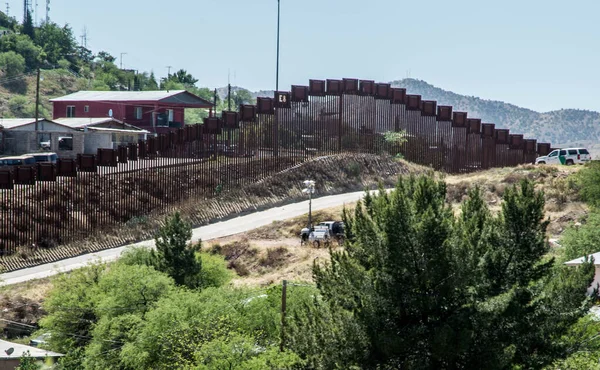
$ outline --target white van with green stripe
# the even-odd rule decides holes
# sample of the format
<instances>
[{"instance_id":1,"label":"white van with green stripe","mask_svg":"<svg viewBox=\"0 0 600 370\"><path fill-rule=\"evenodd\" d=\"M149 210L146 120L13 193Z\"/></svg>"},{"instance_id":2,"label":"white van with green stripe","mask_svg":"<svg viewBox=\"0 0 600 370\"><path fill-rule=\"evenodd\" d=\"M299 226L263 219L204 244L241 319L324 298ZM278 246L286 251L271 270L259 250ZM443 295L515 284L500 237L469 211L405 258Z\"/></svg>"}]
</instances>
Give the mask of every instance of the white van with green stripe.
<instances>
[{"instance_id":1,"label":"white van with green stripe","mask_svg":"<svg viewBox=\"0 0 600 370\"><path fill-rule=\"evenodd\" d=\"M588 150L584 148L567 148L565 149L558 149L554 150L546 156L542 156L537 158L535 164L560 164L565 165L584 164L592 159L590 154Z\"/></svg>"}]
</instances>

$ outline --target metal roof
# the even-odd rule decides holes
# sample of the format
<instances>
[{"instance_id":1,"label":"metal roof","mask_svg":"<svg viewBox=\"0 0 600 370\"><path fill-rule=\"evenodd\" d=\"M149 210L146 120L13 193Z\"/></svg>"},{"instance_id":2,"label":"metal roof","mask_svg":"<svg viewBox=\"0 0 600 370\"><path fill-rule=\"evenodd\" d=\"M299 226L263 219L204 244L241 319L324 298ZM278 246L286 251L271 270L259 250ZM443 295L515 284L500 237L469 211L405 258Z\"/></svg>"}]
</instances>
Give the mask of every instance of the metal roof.
<instances>
[{"instance_id":1,"label":"metal roof","mask_svg":"<svg viewBox=\"0 0 600 370\"><path fill-rule=\"evenodd\" d=\"M176 104L182 104L199 106L212 107L212 103L193 94L185 90L163 90L159 91L81 91L49 100L53 102L96 101L123 102L137 102L141 101L148 102L160 102Z\"/></svg>"},{"instance_id":2,"label":"metal roof","mask_svg":"<svg viewBox=\"0 0 600 370\"><path fill-rule=\"evenodd\" d=\"M35 118L0 118L0 127L3 127L5 129L12 129L31 124L35 124ZM61 125L61 124L49 119L39 118L38 123L43 121Z\"/></svg>"},{"instance_id":3,"label":"metal roof","mask_svg":"<svg viewBox=\"0 0 600 370\"><path fill-rule=\"evenodd\" d=\"M29 351L30 356L37 359L48 357L60 357L65 355L58 353L35 347L20 344L6 341L4 340L0 340L0 359L18 359L23 356L23 354ZM10 355L6 352L10 347L14 350Z\"/></svg>"},{"instance_id":4,"label":"metal roof","mask_svg":"<svg viewBox=\"0 0 600 370\"><path fill-rule=\"evenodd\" d=\"M83 129L87 127L92 128L91 126L100 124L113 122L124 126L124 127L138 131L145 131L140 128L123 122L117 119L109 117L97 117L93 118L79 117L73 117L69 118L64 118L54 119L53 122L75 129Z\"/></svg>"},{"instance_id":5,"label":"metal roof","mask_svg":"<svg viewBox=\"0 0 600 370\"><path fill-rule=\"evenodd\" d=\"M565 265L570 266L574 266L579 265L584 263L585 257L585 256L566 262L565 261ZM600 252L595 253L587 256L588 261L590 261L592 257L594 260L594 265L600 265Z\"/></svg>"}]
</instances>

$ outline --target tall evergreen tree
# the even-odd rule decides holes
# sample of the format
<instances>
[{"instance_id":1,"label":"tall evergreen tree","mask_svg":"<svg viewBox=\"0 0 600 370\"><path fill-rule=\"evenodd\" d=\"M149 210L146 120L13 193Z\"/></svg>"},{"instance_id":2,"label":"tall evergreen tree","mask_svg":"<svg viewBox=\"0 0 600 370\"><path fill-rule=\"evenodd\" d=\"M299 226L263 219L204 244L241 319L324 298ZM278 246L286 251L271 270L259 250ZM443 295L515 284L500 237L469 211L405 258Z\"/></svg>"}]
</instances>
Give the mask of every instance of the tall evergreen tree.
<instances>
[{"instance_id":1,"label":"tall evergreen tree","mask_svg":"<svg viewBox=\"0 0 600 370\"><path fill-rule=\"evenodd\" d=\"M173 278L176 284L194 288L201 286L200 278L201 270L201 261L195 257L195 251L188 247L188 242L192 236L192 232L191 225L186 222L182 219L180 214L177 211L173 216L168 218L165 225L159 230L155 238L156 248L157 266L159 270L166 273Z\"/></svg>"},{"instance_id":2,"label":"tall evergreen tree","mask_svg":"<svg viewBox=\"0 0 600 370\"><path fill-rule=\"evenodd\" d=\"M445 201L446 185L427 176L401 179L393 192L365 197L351 216L346 213L345 220L350 231L346 251L332 253L331 263L325 266L315 265L314 274L318 287L330 305L349 311L361 326L369 339L369 355L361 365L365 368L449 369L468 368L503 369L519 366L540 368L566 353L556 340L579 318L585 313L590 300L584 295L593 275L593 266L587 264L578 269L565 269L544 256L549 251L545 236L547 222L543 220L544 195L535 191L532 183L526 181L506 192L502 209L498 217L491 214L478 189L472 189L457 218Z\"/></svg>"},{"instance_id":3,"label":"tall evergreen tree","mask_svg":"<svg viewBox=\"0 0 600 370\"><path fill-rule=\"evenodd\" d=\"M33 40L35 38L35 34L32 16L31 17L31 13L29 10L26 12L26 16L23 22L22 29L22 33L28 36Z\"/></svg>"}]
</instances>

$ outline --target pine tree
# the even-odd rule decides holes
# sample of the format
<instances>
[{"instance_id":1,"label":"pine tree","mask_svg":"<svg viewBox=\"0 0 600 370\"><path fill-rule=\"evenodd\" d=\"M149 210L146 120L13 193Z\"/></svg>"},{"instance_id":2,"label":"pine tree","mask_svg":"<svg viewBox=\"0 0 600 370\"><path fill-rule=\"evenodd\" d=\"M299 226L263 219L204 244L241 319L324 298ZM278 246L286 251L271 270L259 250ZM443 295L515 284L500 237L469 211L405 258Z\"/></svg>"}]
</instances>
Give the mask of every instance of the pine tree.
<instances>
[{"instance_id":1,"label":"pine tree","mask_svg":"<svg viewBox=\"0 0 600 370\"><path fill-rule=\"evenodd\" d=\"M155 238L156 248L157 267L161 271L166 273L173 278L176 284L193 288L201 286L200 276L201 272L201 261L196 258L194 250L188 247L188 241L191 239L192 233L191 225L182 220L181 215L177 212L171 217L167 219L165 224L159 231Z\"/></svg>"},{"instance_id":2,"label":"pine tree","mask_svg":"<svg viewBox=\"0 0 600 370\"><path fill-rule=\"evenodd\" d=\"M345 212L346 225L350 229L346 251L332 253L330 265L315 265L314 273L317 286L331 306L347 310L363 328L369 343L369 355L361 366L365 368L396 368L419 369L475 368L502 369L516 366L539 368L565 354L566 349L555 343L586 310L590 301L584 295L594 273L592 264L566 269L545 256L549 249L545 236L547 221L543 219L544 198L528 180L506 191L502 210L498 216L492 215L477 188L471 190L457 217L445 202L446 185L428 176L402 178L393 192L365 197L365 201L358 204L352 217Z\"/></svg>"},{"instance_id":3,"label":"pine tree","mask_svg":"<svg viewBox=\"0 0 600 370\"><path fill-rule=\"evenodd\" d=\"M26 16L23 22L22 29L22 33L28 36L33 40L35 36L33 21L30 11L29 10L26 12Z\"/></svg>"}]
</instances>

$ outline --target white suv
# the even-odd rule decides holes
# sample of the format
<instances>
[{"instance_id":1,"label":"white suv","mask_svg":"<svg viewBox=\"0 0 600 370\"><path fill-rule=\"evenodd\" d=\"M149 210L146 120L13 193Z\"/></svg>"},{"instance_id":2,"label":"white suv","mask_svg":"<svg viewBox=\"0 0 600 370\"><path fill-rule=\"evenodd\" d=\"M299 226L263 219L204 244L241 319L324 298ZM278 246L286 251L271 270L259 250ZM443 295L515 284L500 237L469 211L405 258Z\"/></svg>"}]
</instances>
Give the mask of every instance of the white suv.
<instances>
[{"instance_id":1,"label":"white suv","mask_svg":"<svg viewBox=\"0 0 600 370\"><path fill-rule=\"evenodd\" d=\"M542 156L537 158L535 164L561 164L565 165L584 164L592 159L590 154L588 150L584 148L567 148L565 149L558 149L554 150L546 156Z\"/></svg>"}]
</instances>

